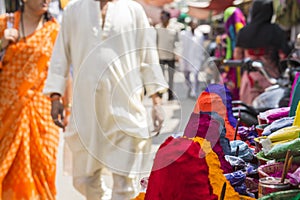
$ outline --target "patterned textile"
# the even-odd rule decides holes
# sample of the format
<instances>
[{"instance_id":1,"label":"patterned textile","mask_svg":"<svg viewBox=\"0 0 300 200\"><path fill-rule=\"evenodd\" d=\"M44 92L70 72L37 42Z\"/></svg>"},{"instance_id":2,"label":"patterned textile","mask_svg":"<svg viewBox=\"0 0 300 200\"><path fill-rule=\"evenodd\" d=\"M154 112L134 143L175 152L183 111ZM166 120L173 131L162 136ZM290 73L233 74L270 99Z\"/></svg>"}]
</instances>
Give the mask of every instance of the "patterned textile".
<instances>
[{"instance_id":1,"label":"patterned textile","mask_svg":"<svg viewBox=\"0 0 300 200\"><path fill-rule=\"evenodd\" d=\"M5 53L2 63L2 70L0 73L0 199L6 200L40 199L55 199L56 190L55 185L56 159L59 135L58 130L52 121L50 114L51 105L49 99L41 93L47 74L49 61L55 39L59 28L56 21L51 20L44 23L43 27L25 38L21 38L17 43L10 44ZM5 16L0 16L0 38L2 38L6 25L6 20ZM17 28L20 21L20 12L16 12L15 15L14 27Z\"/></svg>"},{"instance_id":2,"label":"patterned textile","mask_svg":"<svg viewBox=\"0 0 300 200\"><path fill-rule=\"evenodd\" d=\"M243 28L246 23L245 18L243 14L239 8L233 7L229 7L224 11L224 15L225 29L228 36L227 39L227 46L226 59L230 59L234 56L232 54L235 47L235 43L237 35L240 29Z\"/></svg>"},{"instance_id":3,"label":"patterned textile","mask_svg":"<svg viewBox=\"0 0 300 200\"><path fill-rule=\"evenodd\" d=\"M225 28L227 36L226 41L226 54L225 58L228 59L233 59L233 52L236 45L236 41L237 35L240 29L243 28L246 23L245 18L243 14L239 8L233 7L228 7L224 12L224 18ZM240 67L230 68L230 67L225 69L226 71L227 72L223 74L223 80L231 91L233 100L235 100L239 99L239 92L241 77L241 69Z\"/></svg>"}]
</instances>

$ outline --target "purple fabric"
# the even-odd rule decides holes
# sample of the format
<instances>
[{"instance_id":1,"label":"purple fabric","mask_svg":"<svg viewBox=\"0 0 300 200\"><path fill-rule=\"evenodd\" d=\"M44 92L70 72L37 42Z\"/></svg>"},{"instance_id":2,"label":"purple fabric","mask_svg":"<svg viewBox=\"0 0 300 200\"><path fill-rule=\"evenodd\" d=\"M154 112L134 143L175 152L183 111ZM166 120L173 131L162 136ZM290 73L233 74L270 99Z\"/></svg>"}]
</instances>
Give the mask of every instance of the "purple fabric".
<instances>
[{"instance_id":1,"label":"purple fabric","mask_svg":"<svg viewBox=\"0 0 300 200\"><path fill-rule=\"evenodd\" d=\"M209 114L200 114L192 113L189 120L187 125L184 131L184 136L189 137L187 138L199 137L204 138L209 141L210 141L213 151L217 154L221 165L221 169L223 170L223 173L231 173L233 170L230 164L226 161L224 153L219 139L220 135L219 130L219 123L218 121L213 119Z\"/></svg>"},{"instance_id":2,"label":"purple fabric","mask_svg":"<svg viewBox=\"0 0 300 200\"><path fill-rule=\"evenodd\" d=\"M265 127L262 133L263 136L267 136L276 131L283 128L290 126L292 126L292 125L294 121L294 117L283 117L285 118L281 118L272 122L269 126Z\"/></svg>"},{"instance_id":3,"label":"purple fabric","mask_svg":"<svg viewBox=\"0 0 300 200\"><path fill-rule=\"evenodd\" d=\"M235 117L233 116L232 107L232 98L231 94L229 90L225 85L217 84L209 84L205 90L205 91L210 93L214 93L220 96L223 102L227 109L227 116L230 123L235 129L237 122L237 121Z\"/></svg>"}]
</instances>

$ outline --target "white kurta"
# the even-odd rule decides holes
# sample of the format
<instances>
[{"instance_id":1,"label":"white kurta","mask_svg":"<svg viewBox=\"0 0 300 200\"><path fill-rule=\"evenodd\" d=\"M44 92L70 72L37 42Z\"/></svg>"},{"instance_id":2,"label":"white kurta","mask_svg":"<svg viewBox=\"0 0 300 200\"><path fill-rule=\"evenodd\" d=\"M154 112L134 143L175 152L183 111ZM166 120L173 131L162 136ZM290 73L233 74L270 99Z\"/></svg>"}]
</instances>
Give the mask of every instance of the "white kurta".
<instances>
[{"instance_id":1,"label":"white kurta","mask_svg":"<svg viewBox=\"0 0 300 200\"><path fill-rule=\"evenodd\" d=\"M70 3L64 11L61 30L56 43L51 61L48 77L44 91L47 94L55 92L63 94L65 87L70 64L73 66L73 104L71 121L67 129L66 140L72 151L75 159L73 175L80 176L89 175L99 167L99 163L109 168L115 173L126 175L148 172L152 156L150 152L151 142L146 110L142 102L145 88L149 96L158 91L165 91L167 87L160 66L156 46L155 30L149 26L148 20L141 6L136 2L129 0L120 0L109 3L104 28L101 28L102 21L98 2L91 0L75 0Z\"/></svg>"},{"instance_id":2,"label":"white kurta","mask_svg":"<svg viewBox=\"0 0 300 200\"><path fill-rule=\"evenodd\" d=\"M180 61L183 68L182 70L184 71L195 72L202 70L202 66L204 57L204 51L203 42L204 40L203 35L201 32L195 31L193 35L190 30L182 30L180 34L180 42L182 47L181 50L181 59Z\"/></svg>"}]
</instances>

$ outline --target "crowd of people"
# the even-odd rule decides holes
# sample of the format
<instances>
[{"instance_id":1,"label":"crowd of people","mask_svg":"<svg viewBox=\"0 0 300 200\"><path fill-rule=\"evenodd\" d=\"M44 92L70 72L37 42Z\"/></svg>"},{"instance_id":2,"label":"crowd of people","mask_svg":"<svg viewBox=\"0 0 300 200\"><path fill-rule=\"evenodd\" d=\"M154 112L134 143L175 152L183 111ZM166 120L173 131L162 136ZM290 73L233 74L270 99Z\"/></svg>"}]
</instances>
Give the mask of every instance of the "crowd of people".
<instances>
[{"instance_id":1,"label":"crowd of people","mask_svg":"<svg viewBox=\"0 0 300 200\"><path fill-rule=\"evenodd\" d=\"M113 182L112 199L121 200L133 198L137 193L134 181L138 175L149 172L147 163L152 162L151 148L152 140L152 133L159 134L164 120L164 116L161 105L163 96L167 93L169 101L176 100L174 81L175 73L182 72L187 86L187 97L197 99L202 89L199 85L199 72L205 72L209 78L207 61L211 55L223 59L242 59L246 57L263 61L271 76L278 78L280 74L278 67L279 59L288 56L291 50L285 33L278 25L271 23L274 8L271 0L255 0L250 14L251 22L247 24L245 16L238 7L229 7L224 12L224 24L225 36L220 40L226 43L221 49L210 50L215 37L210 26L191 16L186 17L183 25L171 18L171 13L163 9L160 15L161 23L151 26L143 8L139 3L131 0L78 0L74 1L26 0L16 0L16 11L12 14L5 14L3 9L0 16L0 199L6 200L33 199L55 199L56 195L55 179L56 173L56 162L59 138L59 128L65 132L64 138L73 156L71 173L74 187L89 200L98 199L104 194L101 184L101 171L105 168L112 172ZM221 74L220 81L228 87L234 99L240 99L250 104L268 85L260 73L229 68ZM152 120L148 120L147 111L143 102L145 97L152 98ZM5 8L4 1L0 0L0 9Z\"/></svg>"}]
</instances>

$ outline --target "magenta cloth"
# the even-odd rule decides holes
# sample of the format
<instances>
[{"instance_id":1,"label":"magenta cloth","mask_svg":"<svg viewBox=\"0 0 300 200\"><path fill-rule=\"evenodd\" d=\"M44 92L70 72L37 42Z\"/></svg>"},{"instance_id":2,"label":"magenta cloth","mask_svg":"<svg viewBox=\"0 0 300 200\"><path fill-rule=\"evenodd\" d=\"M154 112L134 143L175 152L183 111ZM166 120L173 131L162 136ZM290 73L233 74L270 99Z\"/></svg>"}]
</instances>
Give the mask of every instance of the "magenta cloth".
<instances>
[{"instance_id":1,"label":"magenta cloth","mask_svg":"<svg viewBox=\"0 0 300 200\"><path fill-rule=\"evenodd\" d=\"M263 116L265 116L265 118L268 124L269 124L276 120L284 117L288 117L289 115L290 107L282 107L284 108L279 108L268 110L264 112Z\"/></svg>"},{"instance_id":2,"label":"magenta cloth","mask_svg":"<svg viewBox=\"0 0 300 200\"><path fill-rule=\"evenodd\" d=\"M237 121L233 114L232 107L232 97L231 93L227 87L225 86L227 85L219 84L209 84L205 90L205 91L210 93L214 93L220 96L224 105L226 106L227 110L227 116L230 123L235 129L237 122Z\"/></svg>"},{"instance_id":3,"label":"magenta cloth","mask_svg":"<svg viewBox=\"0 0 300 200\"><path fill-rule=\"evenodd\" d=\"M187 138L176 138L169 137L160 147L156 155L151 173L149 179L148 186L146 191L145 200L200 200L204 199L211 200L217 200L218 196L214 195L210 183L208 176L209 172L205 157L201 158L199 155L203 153L199 144Z\"/></svg>"},{"instance_id":4,"label":"magenta cloth","mask_svg":"<svg viewBox=\"0 0 300 200\"><path fill-rule=\"evenodd\" d=\"M220 142L220 134L219 130L220 123L216 120L212 118L209 114L200 114L192 113L189 120L187 125L184 131L184 136L189 137L187 138L199 137L204 138L209 141L210 141L213 151L217 154L224 174L233 172L233 170L229 162L225 159L225 155L221 145Z\"/></svg>"}]
</instances>

